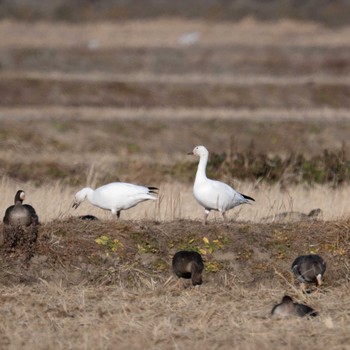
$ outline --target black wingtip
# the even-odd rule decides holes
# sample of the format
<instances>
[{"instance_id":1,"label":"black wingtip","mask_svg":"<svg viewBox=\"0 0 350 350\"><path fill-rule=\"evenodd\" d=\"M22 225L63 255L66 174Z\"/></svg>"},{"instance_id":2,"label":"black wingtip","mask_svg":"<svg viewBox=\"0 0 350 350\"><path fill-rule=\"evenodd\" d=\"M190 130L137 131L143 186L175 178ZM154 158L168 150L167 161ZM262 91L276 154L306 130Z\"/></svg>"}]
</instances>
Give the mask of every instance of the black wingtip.
<instances>
[{"instance_id":1,"label":"black wingtip","mask_svg":"<svg viewBox=\"0 0 350 350\"><path fill-rule=\"evenodd\" d=\"M156 187L148 187L149 193L153 194L157 194L157 190L158 191L160 190Z\"/></svg>"}]
</instances>

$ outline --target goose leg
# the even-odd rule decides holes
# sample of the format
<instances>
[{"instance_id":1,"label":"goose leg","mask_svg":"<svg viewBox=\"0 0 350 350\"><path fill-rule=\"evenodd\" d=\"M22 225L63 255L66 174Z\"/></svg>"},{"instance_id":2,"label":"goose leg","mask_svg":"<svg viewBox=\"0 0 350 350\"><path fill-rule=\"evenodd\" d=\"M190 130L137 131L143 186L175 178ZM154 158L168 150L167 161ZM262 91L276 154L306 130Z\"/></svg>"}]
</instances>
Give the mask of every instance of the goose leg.
<instances>
[{"instance_id":1,"label":"goose leg","mask_svg":"<svg viewBox=\"0 0 350 350\"><path fill-rule=\"evenodd\" d=\"M120 218L120 209L119 212L118 210L116 214L118 219Z\"/></svg>"},{"instance_id":2,"label":"goose leg","mask_svg":"<svg viewBox=\"0 0 350 350\"><path fill-rule=\"evenodd\" d=\"M225 212L222 212L222 215L225 223L227 223L228 220Z\"/></svg>"},{"instance_id":3,"label":"goose leg","mask_svg":"<svg viewBox=\"0 0 350 350\"><path fill-rule=\"evenodd\" d=\"M205 208L204 222L205 226L207 223L207 218L210 212L210 210L206 209Z\"/></svg>"}]
</instances>

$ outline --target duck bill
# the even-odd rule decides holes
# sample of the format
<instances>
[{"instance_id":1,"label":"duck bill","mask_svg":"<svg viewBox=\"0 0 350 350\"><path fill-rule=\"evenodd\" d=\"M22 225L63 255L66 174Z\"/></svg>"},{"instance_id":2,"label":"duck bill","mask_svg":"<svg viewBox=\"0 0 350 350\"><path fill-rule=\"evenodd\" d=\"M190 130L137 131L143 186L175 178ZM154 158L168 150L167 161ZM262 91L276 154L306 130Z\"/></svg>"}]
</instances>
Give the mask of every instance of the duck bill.
<instances>
[{"instance_id":1,"label":"duck bill","mask_svg":"<svg viewBox=\"0 0 350 350\"><path fill-rule=\"evenodd\" d=\"M77 209L79 207L80 203L78 202L74 202L72 206L72 208Z\"/></svg>"},{"instance_id":2,"label":"duck bill","mask_svg":"<svg viewBox=\"0 0 350 350\"><path fill-rule=\"evenodd\" d=\"M187 155L194 155L193 150L192 152L188 152Z\"/></svg>"},{"instance_id":3,"label":"duck bill","mask_svg":"<svg viewBox=\"0 0 350 350\"><path fill-rule=\"evenodd\" d=\"M319 275L318 274L316 278L317 280L317 285L320 286L323 284L322 277L320 274Z\"/></svg>"}]
</instances>

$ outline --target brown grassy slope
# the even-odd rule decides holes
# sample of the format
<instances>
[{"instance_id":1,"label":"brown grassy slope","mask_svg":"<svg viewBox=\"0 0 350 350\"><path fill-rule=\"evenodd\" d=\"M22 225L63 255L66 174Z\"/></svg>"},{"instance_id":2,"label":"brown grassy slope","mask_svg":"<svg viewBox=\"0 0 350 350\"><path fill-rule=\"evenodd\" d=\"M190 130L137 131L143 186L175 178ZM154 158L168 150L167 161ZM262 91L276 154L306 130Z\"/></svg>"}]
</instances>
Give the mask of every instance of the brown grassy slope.
<instances>
[{"instance_id":1,"label":"brown grassy slope","mask_svg":"<svg viewBox=\"0 0 350 350\"><path fill-rule=\"evenodd\" d=\"M18 263L2 255L2 261L6 266L2 272L2 283L18 282L21 277L37 282L39 277L49 281L52 278L43 271L51 269L57 273L63 273L60 277L65 284L99 284L118 283L130 287L142 285L142 275L163 282L170 276L169 269L172 255L179 249L206 249L207 271L218 270L217 274L208 273L205 280L218 282L225 274L236 277L243 286L254 285L259 282L269 283L276 279L275 270L287 276L292 261L297 255L318 252L329 262L327 281L328 285L336 285L341 281L347 279L347 259L350 253L348 236L349 222L334 222L312 221L289 224L260 224L232 222L228 224L212 223L204 227L201 222L181 220L171 222L139 221L98 221L88 222L72 218L67 221L53 221L42 225L39 230L39 238L33 262L27 271ZM103 235L108 236L110 246L98 245L94 240ZM212 249L202 241L205 236L210 242L219 241ZM69 272L79 277L79 281L69 279ZM112 245L115 238L120 244Z\"/></svg>"},{"instance_id":2,"label":"brown grassy slope","mask_svg":"<svg viewBox=\"0 0 350 350\"><path fill-rule=\"evenodd\" d=\"M248 223L210 224L206 227L196 221L179 221L167 223L141 221L99 222L83 222L73 219L63 222L55 221L41 226L36 254L27 270L17 258L1 255L0 290L0 343L3 348L14 349L20 347L28 349L105 348L136 349L179 348L216 349L270 349L277 346L282 349L292 349L306 346L311 349L327 347L345 349L348 339L348 290L349 222L319 222L278 225L257 225ZM204 248L203 236L210 240L219 239L223 247L206 256L206 270L202 287L182 290L173 289L174 278L169 282L172 252L188 246ZM295 256L317 250L327 261L326 283L318 294L303 295L296 289L288 271ZM286 293L315 308L321 315L314 320L296 320L270 321L269 316L270 308ZM102 233L123 243L123 249L114 254L94 242ZM217 272L208 272L215 266L219 267Z\"/></svg>"}]
</instances>

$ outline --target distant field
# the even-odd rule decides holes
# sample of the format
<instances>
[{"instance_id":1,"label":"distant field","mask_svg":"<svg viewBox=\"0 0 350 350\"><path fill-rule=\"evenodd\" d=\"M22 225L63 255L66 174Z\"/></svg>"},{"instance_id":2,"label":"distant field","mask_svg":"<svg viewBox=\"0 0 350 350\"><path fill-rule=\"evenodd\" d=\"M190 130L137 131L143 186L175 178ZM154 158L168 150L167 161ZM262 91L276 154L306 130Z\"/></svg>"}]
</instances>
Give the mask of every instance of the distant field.
<instances>
[{"instance_id":1,"label":"distant field","mask_svg":"<svg viewBox=\"0 0 350 350\"><path fill-rule=\"evenodd\" d=\"M0 348L9 349L113 349L272 349L319 348L349 349L349 244L350 90L350 27L325 27L319 24L293 21L261 22L249 19L234 23L197 20L158 19L95 23L21 23L7 20L0 23L0 213L10 205L18 188L26 191L26 202L34 206L42 223L34 256L29 266L24 265L21 250L8 255L0 248ZM254 204L239 207L229 212L229 222L225 225L218 213L210 213L208 226L202 224L203 210L193 198L192 188L198 160L186 154L201 143L210 150L208 176L224 181L257 200ZM121 213L121 221L85 202L76 211L71 207L75 192L86 186L96 187L114 181L124 181L160 187L157 202L147 202ZM217 239L223 244L205 255L206 268L204 283L200 288L174 289L175 279L170 268L171 256L179 249L203 249L205 236L212 242ZM320 253L327 261L326 284L319 292L302 295L289 272L291 262L298 254ZM269 312L285 293L314 307L321 315L314 320L270 321ZM116 251L95 242L102 235L121 243ZM94 214L100 221L84 223L75 216ZM322 209L322 214L316 219L305 217L311 209ZM288 214L279 220L277 214Z\"/></svg>"}]
</instances>

